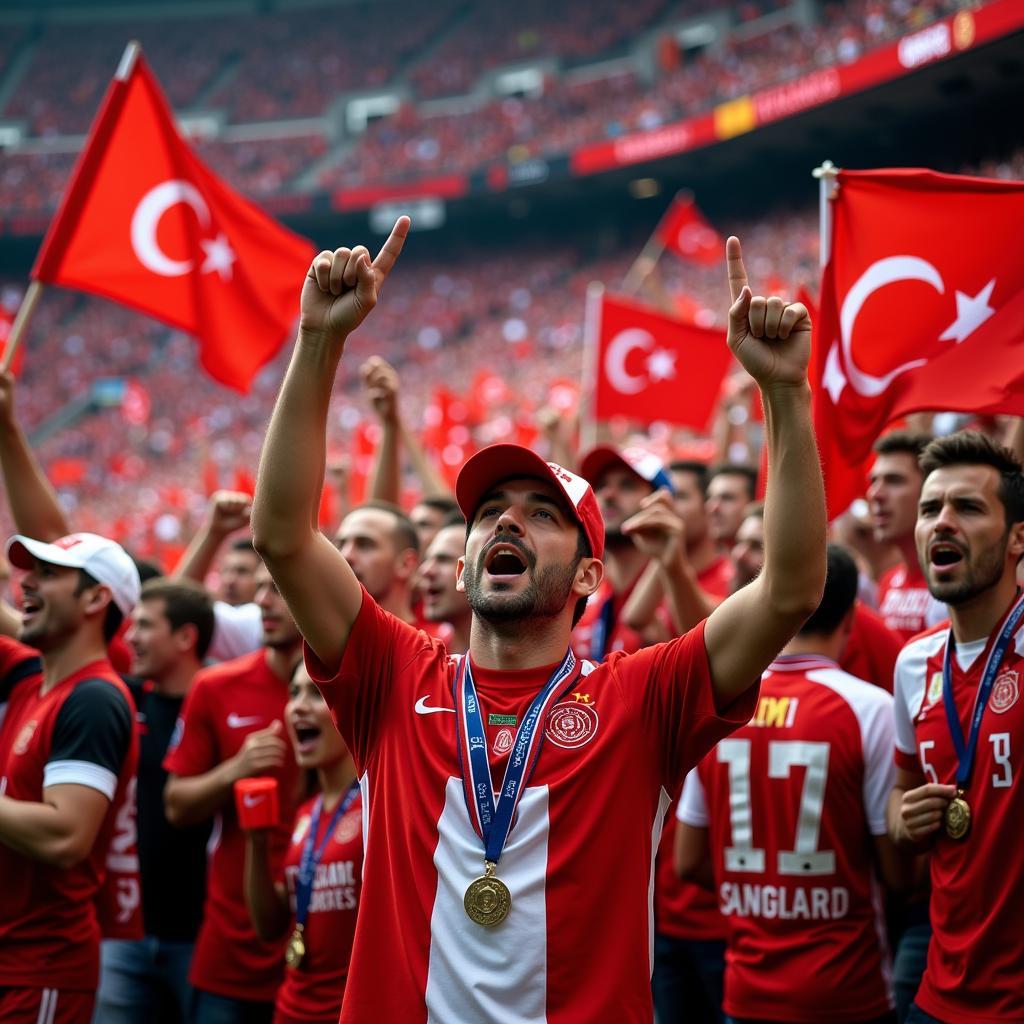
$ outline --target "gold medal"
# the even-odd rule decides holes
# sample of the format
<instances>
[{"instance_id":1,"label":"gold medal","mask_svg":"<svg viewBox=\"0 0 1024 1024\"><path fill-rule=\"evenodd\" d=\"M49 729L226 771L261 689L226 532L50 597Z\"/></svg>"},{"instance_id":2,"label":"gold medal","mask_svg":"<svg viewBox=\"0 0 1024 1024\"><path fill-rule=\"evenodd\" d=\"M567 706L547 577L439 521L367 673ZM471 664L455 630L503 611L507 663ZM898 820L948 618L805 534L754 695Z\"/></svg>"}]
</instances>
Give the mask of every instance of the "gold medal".
<instances>
[{"instance_id":1,"label":"gold medal","mask_svg":"<svg viewBox=\"0 0 1024 1024\"><path fill-rule=\"evenodd\" d=\"M464 898L464 907L467 914L475 923L485 927L493 927L502 923L507 917L511 907L511 895L509 889L495 874L496 864L486 860L484 875L473 880L467 888Z\"/></svg>"},{"instance_id":2,"label":"gold medal","mask_svg":"<svg viewBox=\"0 0 1024 1024\"><path fill-rule=\"evenodd\" d=\"M969 805L963 796L963 790L959 789L955 798L950 801L944 813L944 824L947 835L954 840L963 839L968 833L971 823L971 813Z\"/></svg>"},{"instance_id":3,"label":"gold medal","mask_svg":"<svg viewBox=\"0 0 1024 1024\"><path fill-rule=\"evenodd\" d=\"M303 925L297 925L289 939L285 954L285 960L286 966L290 969L297 969L301 964L306 952L303 936Z\"/></svg>"}]
</instances>

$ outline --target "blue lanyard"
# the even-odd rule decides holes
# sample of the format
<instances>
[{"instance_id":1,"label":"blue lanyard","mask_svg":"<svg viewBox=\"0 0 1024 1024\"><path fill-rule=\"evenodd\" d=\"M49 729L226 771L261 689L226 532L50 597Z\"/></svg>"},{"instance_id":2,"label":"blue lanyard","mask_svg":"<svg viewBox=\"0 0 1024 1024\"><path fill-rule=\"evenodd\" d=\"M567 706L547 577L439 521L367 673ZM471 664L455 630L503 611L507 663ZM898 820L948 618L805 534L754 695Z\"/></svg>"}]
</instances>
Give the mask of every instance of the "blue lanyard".
<instances>
[{"instance_id":1,"label":"blue lanyard","mask_svg":"<svg viewBox=\"0 0 1024 1024\"><path fill-rule=\"evenodd\" d=\"M495 797L487 750L487 738L468 655L464 657L455 683L460 753L464 786L471 822L484 841L486 861L497 864L511 828L515 811L538 760L543 742L543 724L551 707L575 684L580 674L571 648L531 703L518 729L507 765L500 793Z\"/></svg>"},{"instance_id":2,"label":"blue lanyard","mask_svg":"<svg viewBox=\"0 0 1024 1024\"><path fill-rule=\"evenodd\" d=\"M351 805L359 791L359 783L357 778L352 784L335 809L319 846L315 845L323 803L323 796L319 796L314 806L308 833L305 840L298 873L295 879L296 925L304 928L308 915L315 871L321 860L324 850L340 819Z\"/></svg>"},{"instance_id":3,"label":"blue lanyard","mask_svg":"<svg viewBox=\"0 0 1024 1024\"><path fill-rule=\"evenodd\" d=\"M1011 639L1024 613L1024 596L1018 595L1016 602L1006 618L987 659L975 699L970 722L969 734L966 743L952 690L952 659L955 643L951 627L943 660L943 702L949 730L958 761L956 784L961 790L966 786L972 771L980 730L981 723L991 690Z\"/></svg>"}]
</instances>

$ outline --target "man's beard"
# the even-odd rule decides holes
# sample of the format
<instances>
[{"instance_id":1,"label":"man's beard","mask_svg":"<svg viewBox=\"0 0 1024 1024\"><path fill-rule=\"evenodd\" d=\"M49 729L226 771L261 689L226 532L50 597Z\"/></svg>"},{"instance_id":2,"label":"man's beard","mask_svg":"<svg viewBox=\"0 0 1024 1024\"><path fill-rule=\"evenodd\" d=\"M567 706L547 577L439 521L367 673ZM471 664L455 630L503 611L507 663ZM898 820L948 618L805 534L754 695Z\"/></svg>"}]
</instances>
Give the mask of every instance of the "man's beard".
<instances>
[{"instance_id":1,"label":"man's beard","mask_svg":"<svg viewBox=\"0 0 1024 1024\"><path fill-rule=\"evenodd\" d=\"M492 544L482 552L475 566L466 565L463 575L466 597L474 615L493 625L498 625L536 618L553 618L563 610L570 597L579 557L564 565L549 565L536 572L536 556L520 542L510 538L502 538L500 542L514 546L527 561L528 568L524 571L535 575L520 593L496 592L485 593L481 586L484 562Z\"/></svg>"},{"instance_id":2,"label":"man's beard","mask_svg":"<svg viewBox=\"0 0 1024 1024\"><path fill-rule=\"evenodd\" d=\"M1009 534L1007 530L1002 539L980 553L975 564L961 581L937 582L932 579L930 564L927 574L927 582L929 593L937 600L953 606L963 604L997 585L1002 577L1004 571L1006 550Z\"/></svg>"}]
</instances>

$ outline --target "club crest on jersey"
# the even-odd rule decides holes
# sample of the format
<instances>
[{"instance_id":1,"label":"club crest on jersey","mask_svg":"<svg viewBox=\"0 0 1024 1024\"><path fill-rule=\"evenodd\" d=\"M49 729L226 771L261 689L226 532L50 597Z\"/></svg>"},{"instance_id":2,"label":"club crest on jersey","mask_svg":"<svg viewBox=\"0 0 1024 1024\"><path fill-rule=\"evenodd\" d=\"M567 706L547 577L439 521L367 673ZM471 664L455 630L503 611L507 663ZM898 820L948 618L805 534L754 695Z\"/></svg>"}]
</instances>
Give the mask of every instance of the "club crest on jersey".
<instances>
[{"instance_id":1,"label":"club crest on jersey","mask_svg":"<svg viewBox=\"0 0 1024 1024\"><path fill-rule=\"evenodd\" d=\"M360 810L356 809L345 814L341 819L336 827L334 834L334 840L338 845L350 842L360 834L362 826L362 815Z\"/></svg>"},{"instance_id":2,"label":"club crest on jersey","mask_svg":"<svg viewBox=\"0 0 1024 1024\"><path fill-rule=\"evenodd\" d=\"M498 733L492 748L492 753L498 756L502 756L510 751L514 743L514 736L510 728L504 727Z\"/></svg>"},{"instance_id":3,"label":"club crest on jersey","mask_svg":"<svg viewBox=\"0 0 1024 1024\"><path fill-rule=\"evenodd\" d=\"M23 755L27 750L38 724L36 720L29 720L24 726L18 735L13 745L13 753L18 756Z\"/></svg>"},{"instance_id":4,"label":"club crest on jersey","mask_svg":"<svg viewBox=\"0 0 1024 1024\"><path fill-rule=\"evenodd\" d=\"M931 678L927 690L925 703L929 706L942 700L943 688L943 678L941 672L935 672Z\"/></svg>"},{"instance_id":5,"label":"club crest on jersey","mask_svg":"<svg viewBox=\"0 0 1024 1024\"><path fill-rule=\"evenodd\" d=\"M989 701L990 710L998 714L1004 713L1015 705L1019 696L1019 687L1018 672L1011 670L1005 670L995 680Z\"/></svg>"},{"instance_id":6,"label":"club crest on jersey","mask_svg":"<svg viewBox=\"0 0 1024 1024\"><path fill-rule=\"evenodd\" d=\"M591 703L574 700L557 704L552 710L548 718L545 731L546 738L558 746L571 749L580 747L593 739L599 724L599 718L596 710Z\"/></svg>"}]
</instances>

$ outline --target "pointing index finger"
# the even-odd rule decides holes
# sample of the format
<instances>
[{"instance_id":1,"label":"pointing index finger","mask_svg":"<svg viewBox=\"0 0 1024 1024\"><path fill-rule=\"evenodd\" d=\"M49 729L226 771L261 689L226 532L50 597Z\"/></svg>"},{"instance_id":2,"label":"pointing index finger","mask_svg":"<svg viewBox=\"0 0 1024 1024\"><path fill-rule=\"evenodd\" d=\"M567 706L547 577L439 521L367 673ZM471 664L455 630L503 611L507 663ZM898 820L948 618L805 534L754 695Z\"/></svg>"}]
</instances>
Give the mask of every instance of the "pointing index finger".
<instances>
[{"instance_id":1,"label":"pointing index finger","mask_svg":"<svg viewBox=\"0 0 1024 1024\"><path fill-rule=\"evenodd\" d=\"M736 236L731 236L727 239L726 246L727 270L731 296L731 301L735 303L742 291L749 284L742 256L740 241Z\"/></svg>"},{"instance_id":2,"label":"pointing index finger","mask_svg":"<svg viewBox=\"0 0 1024 1024\"><path fill-rule=\"evenodd\" d=\"M411 222L408 216L402 215L396 222L388 238L382 247L372 265L374 270L378 272L382 277L386 277L393 267L402 250Z\"/></svg>"}]
</instances>

